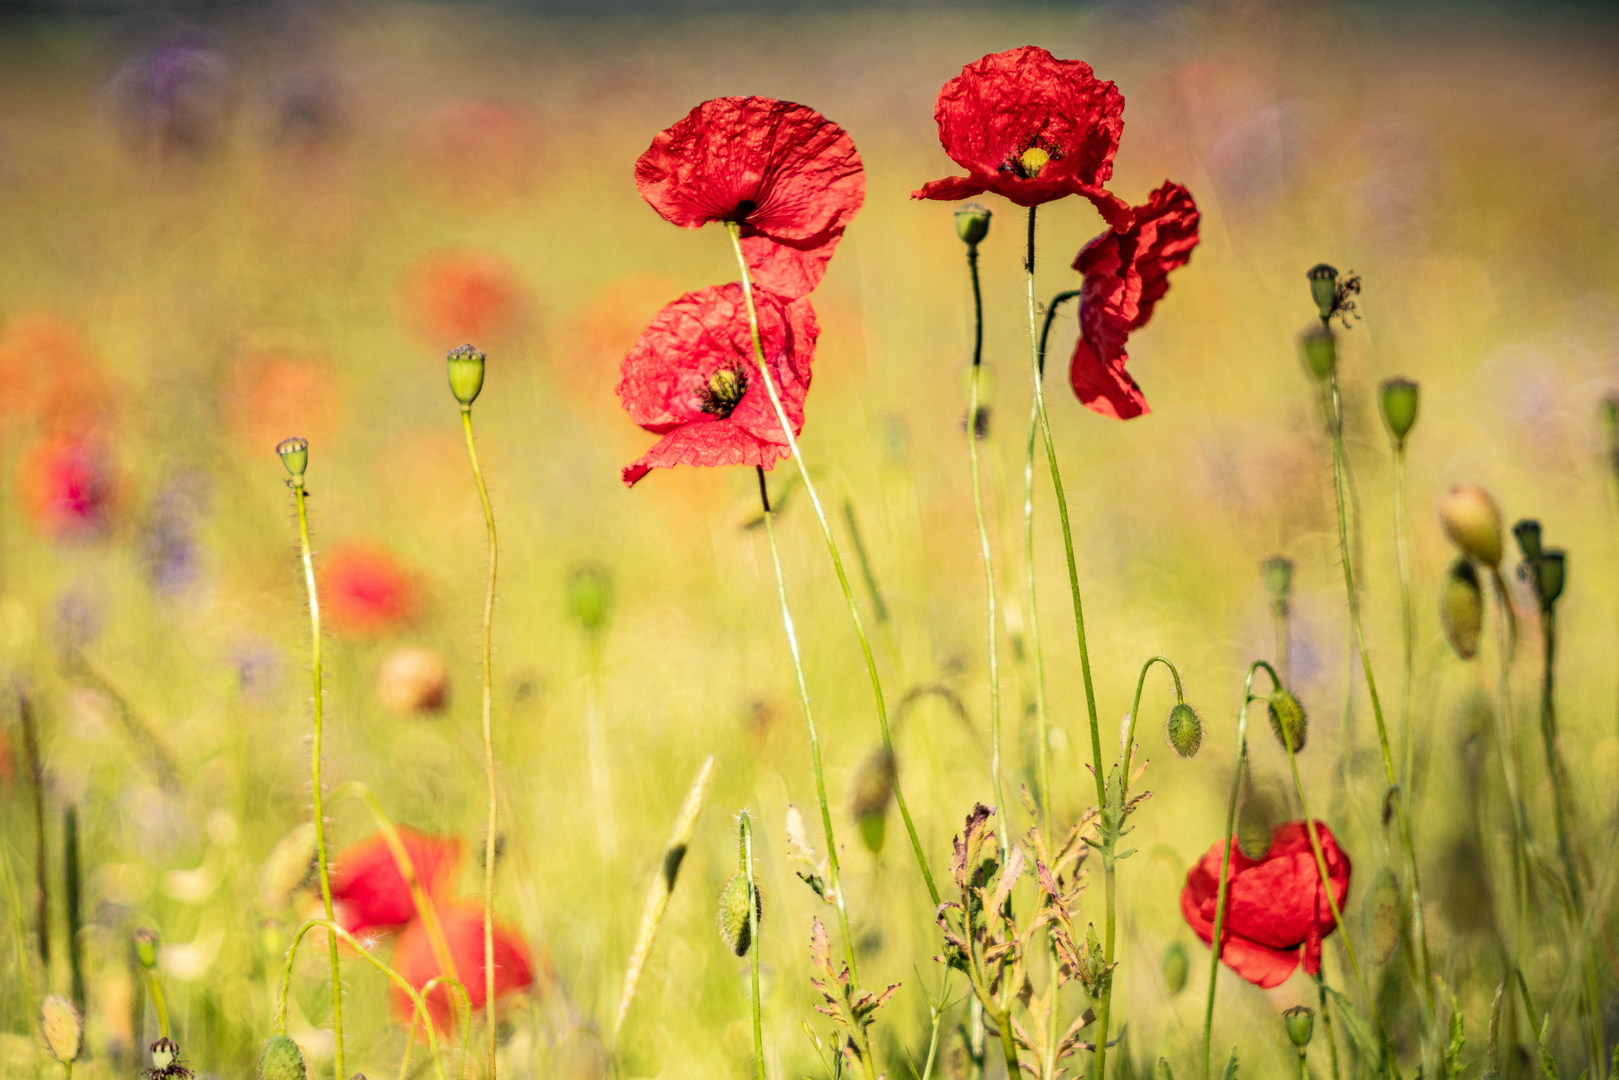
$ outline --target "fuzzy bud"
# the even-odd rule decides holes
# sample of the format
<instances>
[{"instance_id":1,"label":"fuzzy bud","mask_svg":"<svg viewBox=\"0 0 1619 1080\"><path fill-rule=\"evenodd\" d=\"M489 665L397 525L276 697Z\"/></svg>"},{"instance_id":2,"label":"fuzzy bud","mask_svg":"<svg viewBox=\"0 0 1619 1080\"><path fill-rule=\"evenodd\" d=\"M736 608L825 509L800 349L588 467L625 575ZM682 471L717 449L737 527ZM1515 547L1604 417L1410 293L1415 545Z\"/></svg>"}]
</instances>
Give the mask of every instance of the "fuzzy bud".
<instances>
[{"instance_id":1,"label":"fuzzy bud","mask_svg":"<svg viewBox=\"0 0 1619 1080\"><path fill-rule=\"evenodd\" d=\"M486 356L471 345L467 344L456 348L447 355L447 368L449 385L455 398L464 409L469 409L481 392L485 373Z\"/></svg>"},{"instance_id":2,"label":"fuzzy bud","mask_svg":"<svg viewBox=\"0 0 1619 1080\"><path fill-rule=\"evenodd\" d=\"M988 233L993 212L981 204L974 202L963 204L954 212L956 230L960 239L970 247L975 247L984 240Z\"/></svg>"},{"instance_id":3,"label":"fuzzy bud","mask_svg":"<svg viewBox=\"0 0 1619 1080\"><path fill-rule=\"evenodd\" d=\"M1237 841L1239 850L1247 857L1254 860L1263 859L1270 849L1274 829L1285 817L1285 805L1279 796L1269 787L1263 787L1249 793L1241 805L1237 826Z\"/></svg>"},{"instance_id":4,"label":"fuzzy bud","mask_svg":"<svg viewBox=\"0 0 1619 1080\"><path fill-rule=\"evenodd\" d=\"M179 1047L174 1041L166 1037L162 1037L150 1045L150 1050L152 1071L162 1074L167 1072L170 1068L179 1058Z\"/></svg>"},{"instance_id":5,"label":"fuzzy bud","mask_svg":"<svg viewBox=\"0 0 1619 1080\"><path fill-rule=\"evenodd\" d=\"M1400 939L1401 921L1401 905L1398 881L1391 869L1384 867L1376 877L1364 900L1364 914L1366 933L1372 961L1379 966L1386 964L1393 955Z\"/></svg>"},{"instance_id":6,"label":"fuzzy bud","mask_svg":"<svg viewBox=\"0 0 1619 1080\"><path fill-rule=\"evenodd\" d=\"M47 1047L56 1060L65 1065L71 1065L79 1056L83 1048L83 1023L79 1013L71 1001L58 995L49 995L43 1001L40 1011L40 1029Z\"/></svg>"},{"instance_id":7,"label":"fuzzy bud","mask_svg":"<svg viewBox=\"0 0 1619 1080\"><path fill-rule=\"evenodd\" d=\"M261 871L261 895L267 908L275 910L286 904L294 894L307 885L315 875L317 858L316 831L313 822L303 822L294 828L280 840L265 861Z\"/></svg>"},{"instance_id":8,"label":"fuzzy bud","mask_svg":"<svg viewBox=\"0 0 1619 1080\"><path fill-rule=\"evenodd\" d=\"M1337 361L1335 335L1329 327L1322 325L1314 327L1300 338L1307 367L1316 379L1326 382L1334 373Z\"/></svg>"},{"instance_id":9,"label":"fuzzy bud","mask_svg":"<svg viewBox=\"0 0 1619 1080\"><path fill-rule=\"evenodd\" d=\"M442 711L447 703L448 691L448 675L445 663L438 653L422 647L400 647L389 654L379 667L376 688L377 696L384 706L394 712L407 715L435 714Z\"/></svg>"},{"instance_id":10,"label":"fuzzy bud","mask_svg":"<svg viewBox=\"0 0 1619 1080\"><path fill-rule=\"evenodd\" d=\"M1287 1009L1282 1014L1285 1028L1292 1044L1302 1053L1310 1043L1313 1033L1314 1011L1306 1006L1300 1005Z\"/></svg>"},{"instance_id":11,"label":"fuzzy bud","mask_svg":"<svg viewBox=\"0 0 1619 1080\"><path fill-rule=\"evenodd\" d=\"M154 970L158 962L158 949L159 937L156 931L144 927L135 931L132 936L132 942L136 959L145 970Z\"/></svg>"},{"instance_id":12,"label":"fuzzy bud","mask_svg":"<svg viewBox=\"0 0 1619 1080\"><path fill-rule=\"evenodd\" d=\"M1402 444L1417 420L1419 404L1419 385L1400 376L1386 380L1379 386L1379 405L1383 421L1397 447Z\"/></svg>"},{"instance_id":13,"label":"fuzzy bud","mask_svg":"<svg viewBox=\"0 0 1619 1080\"><path fill-rule=\"evenodd\" d=\"M752 927L750 923L748 898L750 890L746 872L738 872L729 879L721 895L718 914L721 933L726 943L738 957L745 957L752 945ZM756 887L751 889L754 909L752 921L762 924L763 919L761 890Z\"/></svg>"},{"instance_id":14,"label":"fuzzy bud","mask_svg":"<svg viewBox=\"0 0 1619 1080\"><path fill-rule=\"evenodd\" d=\"M1304 707L1297 697L1287 688L1279 688L1268 698L1268 711L1271 728L1283 747L1293 753L1299 753L1304 747L1307 735L1308 721Z\"/></svg>"},{"instance_id":15,"label":"fuzzy bud","mask_svg":"<svg viewBox=\"0 0 1619 1080\"><path fill-rule=\"evenodd\" d=\"M1321 263L1312 267L1307 273L1312 299L1317 305L1320 316L1324 322L1334 313L1337 292L1338 270L1329 264Z\"/></svg>"},{"instance_id":16,"label":"fuzzy bud","mask_svg":"<svg viewBox=\"0 0 1619 1080\"><path fill-rule=\"evenodd\" d=\"M587 634L595 635L605 627L612 610L614 590L611 572L604 566L588 562L577 567L571 572L567 582L567 599L570 612Z\"/></svg>"},{"instance_id":17,"label":"fuzzy bud","mask_svg":"<svg viewBox=\"0 0 1619 1080\"><path fill-rule=\"evenodd\" d=\"M1273 602L1285 602L1290 598L1292 591L1292 581L1294 566L1292 561L1281 555L1271 557L1261 564L1261 574L1265 587Z\"/></svg>"},{"instance_id":18,"label":"fuzzy bud","mask_svg":"<svg viewBox=\"0 0 1619 1080\"><path fill-rule=\"evenodd\" d=\"M272 1036L264 1043L258 1058L256 1072L257 1080L307 1080L303 1055L296 1042L283 1033Z\"/></svg>"},{"instance_id":19,"label":"fuzzy bud","mask_svg":"<svg viewBox=\"0 0 1619 1080\"><path fill-rule=\"evenodd\" d=\"M1472 563L1464 556L1454 561L1447 572L1440 592L1440 616L1445 635L1451 646L1461 659L1472 660L1477 653L1483 623L1484 609L1483 598L1477 573Z\"/></svg>"},{"instance_id":20,"label":"fuzzy bud","mask_svg":"<svg viewBox=\"0 0 1619 1080\"><path fill-rule=\"evenodd\" d=\"M1180 941L1171 943L1165 952L1162 962L1162 972L1167 991L1171 997L1178 995L1184 988L1188 980L1190 968L1189 956L1185 947Z\"/></svg>"},{"instance_id":21,"label":"fuzzy bud","mask_svg":"<svg viewBox=\"0 0 1619 1080\"><path fill-rule=\"evenodd\" d=\"M883 848L886 831L886 816L893 797L897 778L897 769L893 753L885 747L878 747L862 761L852 784L850 811L858 826L863 843L872 854L879 854Z\"/></svg>"},{"instance_id":22,"label":"fuzzy bud","mask_svg":"<svg viewBox=\"0 0 1619 1080\"><path fill-rule=\"evenodd\" d=\"M308 464L308 441L300 437L290 437L280 442L276 447L276 452L296 484L302 482Z\"/></svg>"},{"instance_id":23,"label":"fuzzy bud","mask_svg":"<svg viewBox=\"0 0 1619 1080\"><path fill-rule=\"evenodd\" d=\"M1502 556L1502 518L1496 503L1487 491L1478 485L1464 484L1451 487L1439 501L1438 512L1444 533L1465 554L1486 566L1498 567Z\"/></svg>"},{"instance_id":24,"label":"fuzzy bud","mask_svg":"<svg viewBox=\"0 0 1619 1080\"><path fill-rule=\"evenodd\" d=\"M1170 711L1166 726L1166 738L1175 751L1183 758L1190 759L1198 753L1203 737L1203 729L1199 714L1190 706L1182 702L1176 704Z\"/></svg>"}]
</instances>

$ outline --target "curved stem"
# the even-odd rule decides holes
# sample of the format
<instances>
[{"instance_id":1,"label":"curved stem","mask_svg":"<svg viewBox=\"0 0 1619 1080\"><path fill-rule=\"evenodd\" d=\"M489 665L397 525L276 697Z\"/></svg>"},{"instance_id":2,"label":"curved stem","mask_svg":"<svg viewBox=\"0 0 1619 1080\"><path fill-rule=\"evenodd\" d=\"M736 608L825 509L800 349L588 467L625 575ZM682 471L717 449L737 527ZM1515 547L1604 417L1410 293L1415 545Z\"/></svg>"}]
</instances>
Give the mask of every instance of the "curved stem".
<instances>
[{"instance_id":1,"label":"curved stem","mask_svg":"<svg viewBox=\"0 0 1619 1080\"><path fill-rule=\"evenodd\" d=\"M747 812L742 812L739 827L744 867L748 888L748 919L749 925L752 1028L757 1080L766 1080L762 1030L762 1003L760 995L760 962L759 917L750 821Z\"/></svg>"},{"instance_id":2,"label":"curved stem","mask_svg":"<svg viewBox=\"0 0 1619 1080\"><path fill-rule=\"evenodd\" d=\"M858 607L828 520L798 445L797 439L764 356L750 274L740 244L740 226L728 221L727 228L739 266L756 363L787 445L794 459L823 535L861 647L874 694L882 744L893 755L893 744L887 717L886 704L874 658ZM894 796L924 882L935 907L942 901L921 845L895 768Z\"/></svg>"},{"instance_id":3,"label":"curved stem","mask_svg":"<svg viewBox=\"0 0 1619 1080\"><path fill-rule=\"evenodd\" d=\"M161 981L154 969L146 969L148 994L157 1015L160 1037L167 1038L171 1036L171 1030L169 1017Z\"/></svg>"},{"instance_id":4,"label":"curved stem","mask_svg":"<svg viewBox=\"0 0 1619 1080\"><path fill-rule=\"evenodd\" d=\"M301 476L291 481L295 494L299 529L300 551L309 606L311 627L311 658L313 689L313 736L311 756L312 790L312 811L316 837L318 874L325 920L334 924L322 797L321 764L323 727L322 650L320 611L309 536L305 486ZM333 1004L334 1039L334 1078L344 1080L343 1031L341 1005L342 996L337 935L329 932L328 938Z\"/></svg>"},{"instance_id":5,"label":"curved stem","mask_svg":"<svg viewBox=\"0 0 1619 1080\"><path fill-rule=\"evenodd\" d=\"M482 624L482 730L487 782L487 813L483 909L483 953L486 996L485 1003L488 1038L486 1070L490 1080L495 1080L497 1031L495 1020L496 976L494 960L493 907L494 874L497 840L497 794L495 764L492 737L492 659L491 628L498 559L498 551L495 522L486 484L478 461L473 434L470 405L463 405L461 411L464 436L486 523L489 551L488 573Z\"/></svg>"},{"instance_id":6,"label":"curved stem","mask_svg":"<svg viewBox=\"0 0 1619 1080\"><path fill-rule=\"evenodd\" d=\"M1164 655L1155 655L1145 662L1140 672L1131 710L1121 769L1121 788L1127 800L1135 735L1141 699L1147 675L1154 664L1161 664L1168 669L1173 679L1178 703L1184 703L1184 692L1181 677L1174 663Z\"/></svg>"}]
</instances>

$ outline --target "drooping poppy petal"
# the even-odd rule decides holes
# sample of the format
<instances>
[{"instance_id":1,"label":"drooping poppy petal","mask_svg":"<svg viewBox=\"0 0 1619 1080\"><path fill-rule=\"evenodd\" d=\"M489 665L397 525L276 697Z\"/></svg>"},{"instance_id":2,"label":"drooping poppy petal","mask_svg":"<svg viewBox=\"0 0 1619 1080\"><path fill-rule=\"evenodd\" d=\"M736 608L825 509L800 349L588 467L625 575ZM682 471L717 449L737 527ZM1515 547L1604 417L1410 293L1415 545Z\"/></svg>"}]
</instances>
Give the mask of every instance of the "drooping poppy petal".
<instances>
[{"instance_id":1,"label":"drooping poppy petal","mask_svg":"<svg viewBox=\"0 0 1619 1080\"><path fill-rule=\"evenodd\" d=\"M689 229L716 222L738 222L744 256L755 285L789 299L803 297L817 285L846 226L864 202L865 181L862 161L847 133L814 110L799 104L762 97L725 97L702 103L676 124L658 134L635 166L636 184L642 196L666 220Z\"/></svg>"},{"instance_id":2,"label":"drooping poppy petal","mask_svg":"<svg viewBox=\"0 0 1619 1080\"><path fill-rule=\"evenodd\" d=\"M1282 984L1302 962L1307 974L1320 971L1321 940L1336 928L1304 822L1286 822L1273 830L1270 848L1262 859L1249 859L1232 839L1221 960L1248 981L1267 989ZM1217 842L1189 872L1179 903L1187 923L1207 945L1212 943L1223 844ZM1334 901L1342 910L1350 885L1351 863L1324 822L1314 822L1328 871Z\"/></svg>"},{"instance_id":3,"label":"drooping poppy petal","mask_svg":"<svg viewBox=\"0 0 1619 1080\"><path fill-rule=\"evenodd\" d=\"M416 577L399 558L380 546L368 541L354 540L341 543L323 560L320 570L320 593L328 623L337 634L358 638L372 638L404 627L414 619L418 607Z\"/></svg>"},{"instance_id":4,"label":"drooping poppy petal","mask_svg":"<svg viewBox=\"0 0 1619 1080\"><path fill-rule=\"evenodd\" d=\"M1188 261L1199 240L1200 213L1186 187L1167 182L1152 193L1147 203L1132 210L1133 225L1122 231L1110 230L1087 243L1072 265L1084 275L1081 296L1081 332L1070 366L1070 383L1080 401L1096 413L1126 420L1150 412L1143 392L1126 370L1128 356L1124 348L1129 334L1146 323L1169 286L1168 274Z\"/></svg>"},{"instance_id":5,"label":"drooping poppy petal","mask_svg":"<svg viewBox=\"0 0 1619 1080\"><path fill-rule=\"evenodd\" d=\"M944 151L970 175L933 181L911 194L913 198L955 201L992 191L1025 208L1077 194L1091 200L1112 227L1128 228L1130 207L1105 189L1122 131L1123 99L1114 83L1098 80L1089 64L1075 60L1060 60L1041 47L1028 46L986 56L970 64L941 88L934 113Z\"/></svg>"},{"instance_id":6,"label":"drooping poppy petal","mask_svg":"<svg viewBox=\"0 0 1619 1080\"><path fill-rule=\"evenodd\" d=\"M745 299L739 282L688 293L663 308L623 360L617 392L632 420L663 439L638 461L622 470L625 484L631 486L653 468L678 465L754 465L769 468L790 450L755 359ZM814 346L819 330L809 300L785 301L769 293L755 292L760 340L768 369L796 437L802 427Z\"/></svg>"},{"instance_id":7,"label":"drooping poppy petal","mask_svg":"<svg viewBox=\"0 0 1619 1080\"><path fill-rule=\"evenodd\" d=\"M367 931L399 929L416 916L414 896L384 835L379 831L339 852L330 876L336 919L343 928L358 935ZM423 892L436 899L448 895L463 860L464 846L460 838L432 836L401 825L396 829Z\"/></svg>"},{"instance_id":8,"label":"drooping poppy petal","mask_svg":"<svg viewBox=\"0 0 1619 1080\"><path fill-rule=\"evenodd\" d=\"M482 911L478 904L465 902L440 906L438 911L450 957L474 1011L482 1009L487 1002ZM531 953L518 931L497 919L494 924L493 949L496 1001L529 987L534 981ZM411 922L397 939L392 959L393 968L418 991L433 978L443 974L424 923L419 918ZM425 997L439 1039L452 1039L456 999L446 987L438 986ZM407 994L395 987L391 995L395 1014L401 1022L410 1023L413 1006Z\"/></svg>"}]
</instances>

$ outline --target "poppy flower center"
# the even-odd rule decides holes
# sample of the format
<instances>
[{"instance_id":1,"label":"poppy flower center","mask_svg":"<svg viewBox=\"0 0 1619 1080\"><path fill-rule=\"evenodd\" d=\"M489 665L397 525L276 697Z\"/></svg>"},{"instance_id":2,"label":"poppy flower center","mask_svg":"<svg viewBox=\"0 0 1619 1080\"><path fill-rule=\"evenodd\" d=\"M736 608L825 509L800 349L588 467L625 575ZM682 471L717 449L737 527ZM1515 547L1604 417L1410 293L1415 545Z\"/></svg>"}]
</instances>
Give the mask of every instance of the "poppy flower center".
<instances>
[{"instance_id":1,"label":"poppy flower center","mask_svg":"<svg viewBox=\"0 0 1619 1080\"><path fill-rule=\"evenodd\" d=\"M751 200L745 199L739 202L727 220L740 224L745 223L748 217L757 209L757 205Z\"/></svg>"},{"instance_id":2,"label":"poppy flower center","mask_svg":"<svg viewBox=\"0 0 1619 1080\"><path fill-rule=\"evenodd\" d=\"M720 368L710 375L705 386L699 390L698 395L701 410L720 419L728 418L745 395L748 385L747 373L740 367Z\"/></svg>"},{"instance_id":3,"label":"poppy flower center","mask_svg":"<svg viewBox=\"0 0 1619 1080\"><path fill-rule=\"evenodd\" d=\"M1010 171L1023 179L1033 179L1038 177L1047 164L1064 156L1058 148L1036 137L1027 147L1007 161L1002 167L1003 171Z\"/></svg>"}]
</instances>

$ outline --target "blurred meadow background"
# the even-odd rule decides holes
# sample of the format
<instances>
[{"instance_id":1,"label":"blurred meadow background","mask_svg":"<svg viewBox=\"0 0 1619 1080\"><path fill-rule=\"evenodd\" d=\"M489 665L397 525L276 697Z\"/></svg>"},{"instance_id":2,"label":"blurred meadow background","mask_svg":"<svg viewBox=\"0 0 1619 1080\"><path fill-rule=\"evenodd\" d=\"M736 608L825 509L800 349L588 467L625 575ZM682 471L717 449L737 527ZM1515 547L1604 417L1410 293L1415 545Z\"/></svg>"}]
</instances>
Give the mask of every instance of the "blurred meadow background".
<instances>
[{"instance_id":1,"label":"blurred meadow background","mask_svg":"<svg viewBox=\"0 0 1619 1080\"><path fill-rule=\"evenodd\" d=\"M624 489L618 470L651 445L613 396L619 360L657 310L680 293L736 277L724 231L673 229L637 196L631 167L656 132L715 95L758 94L804 102L847 129L866 161L869 195L813 300L823 328L802 442L848 555L851 507L881 603L856 579L891 703L905 791L936 873L971 802L990 798L983 602L964 428L971 294L949 204L910 201L909 191L950 171L931 116L939 85L981 54L1030 43L1091 63L1128 101L1113 189L1134 203L1169 176L1191 188L1203 213L1202 243L1130 353L1154 413L1123 424L1083 410L1060 377L1076 331L1071 305L1055 322L1048 399L1070 500L1107 753L1147 655L1171 655L1208 732L1201 756L1182 762L1158 737L1170 691L1149 681L1139 736L1151 791L1121 870L1121 1077L1162 1056L1194 1077L1208 957L1177 908L1184 869L1221 838L1245 666L1275 651L1261 562L1279 553L1296 562L1290 678L1314 720L1301 764L1313 803L1357 865L1346 917L1359 935L1362 895L1384 859L1381 770L1361 679L1350 672L1328 443L1296 340L1315 318L1304 271L1323 259L1362 276L1361 319L1339 337L1348 447L1359 485L1367 633L1386 702L1399 699L1400 635L1388 448L1374 399L1379 380L1405 374L1423 387L1409 465L1416 622L1414 819L1437 969L1460 994L1475 1074L1501 965L1492 928L1506 891L1487 871L1504 840L1472 812L1500 784L1489 743L1493 653L1469 665L1446 647L1435 604L1450 552L1431 508L1453 482L1478 482L1570 553L1558 683L1565 750L1593 857L1606 850L1619 810L1619 552L1600 402L1619 387L1619 27L1599 9L1232 2L544 15L497 7L384 3L5 17L0 29L0 852L0 1076L58 1076L35 1034L40 996L69 992L62 815L77 811L89 1077L134 1076L157 1029L128 942L136 927L154 928L176 1039L199 1076L244 1077L272 1022L287 931L319 906L315 892L266 896L270 852L310 814L308 620L279 439L308 437L310 512L326 613L326 784L364 781L397 822L466 843L461 893L479 893L484 812L477 669L486 552L483 523L443 365L447 349L471 340L489 356L477 434L502 538L493 699L503 816L497 909L529 943L536 979L507 1009L500 1060L511 1078L604 1076L624 966L673 818L701 761L716 756L715 782L612 1066L620 1076L746 1076L751 1068L747 969L715 932L715 900L735 865L735 812L751 812L766 912L760 943L769 1076L823 1075L802 1022L815 1021L806 946L817 899L795 877L782 826L796 805L820 842L811 770L750 470L676 468ZM818 716L865 984L904 983L875 1028L880 1067L893 1079L925 1053L939 934L896 818L873 856L848 811L858 768L879 744L857 642L802 491L781 507L782 555ZM1007 788L1036 784L1021 550L1022 455L1029 394L1019 212L999 201L984 247L990 529L1002 592ZM1086 724L1055 513L1041 481L1036 534L1056 816L1070 822L1092 801ZM1249 1076L1297 1070L1276 1014L1316 995L1303 975L1265 993L1222 971L1216 1051L1237 1045ZM378 975L349 957L344 968L349 1069L390 1076L407 1041ZM1078 287L1074 253L1104 227L1087 202L1065 199L1041 212L1037 295ZM1534 600L1515 580L1526 642L1515 673L1530 812L1549 832L1550 804L1533 716L1539 667ZM298 962L289 1025L317 1075L330 1075L331 1020L318 932ZM48 969L36 950L34 794L19 704L26 697L38 735L53 946ZM379 682L385 660L403 646L432 650L449 675L438 712ZM612 583L599 652L569 605L569 576L588 563ZM1552 994L1568 959L1550 933L1522 958L1536 993ZM1255 782L1283 786L1287 759L1258 721L1251 728ZM361 803L328 803L334 849L375 831ZM1170 995L1159 960L1177 940L1193 958L1190 987ZM587 731L593 709L602 729L606 799L593 787ZM1602 960L1607 1039L1619 1034L1619 995ZM966 1076L949 1029L934 1075ZM1584 1067L1572 1023L1556 1053ZM65 475L83 498L52 501Z\"/></svg>"}]
</instances>

